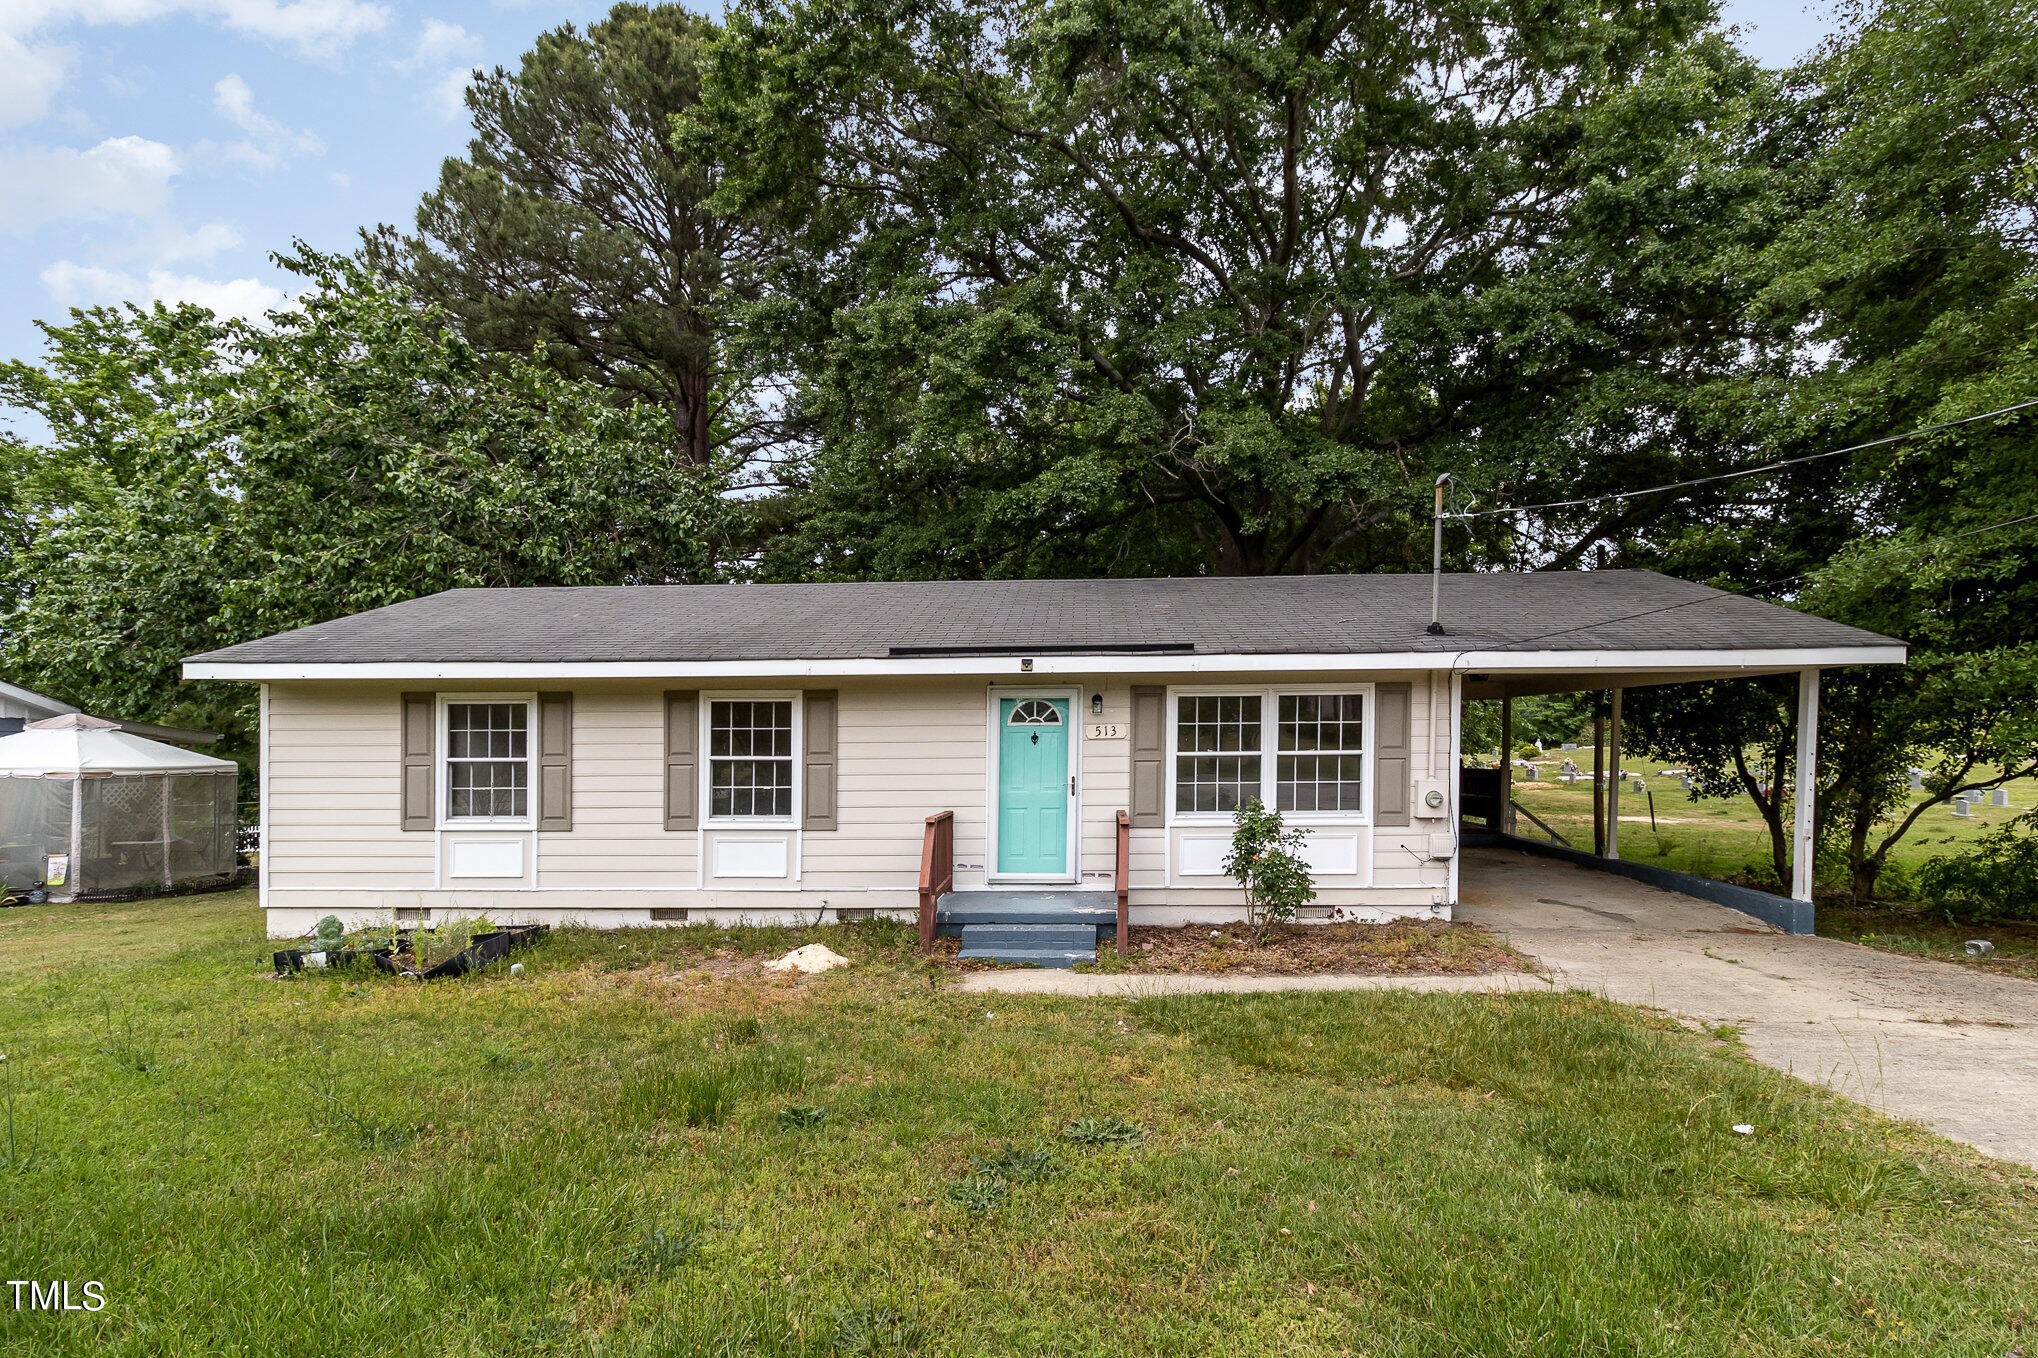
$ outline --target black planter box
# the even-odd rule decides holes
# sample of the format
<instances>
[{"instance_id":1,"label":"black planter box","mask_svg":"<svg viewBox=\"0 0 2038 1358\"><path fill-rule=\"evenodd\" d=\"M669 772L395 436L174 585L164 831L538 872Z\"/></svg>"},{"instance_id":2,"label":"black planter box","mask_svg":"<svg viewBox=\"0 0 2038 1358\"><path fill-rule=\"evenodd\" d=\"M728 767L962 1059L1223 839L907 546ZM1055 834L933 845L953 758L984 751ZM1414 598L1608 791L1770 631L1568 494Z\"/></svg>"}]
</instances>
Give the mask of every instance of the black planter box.
<instances>
[{"instance_id":1,"label":"black planter box","mask_svg":"<svg viewBox=\"0 0 2038 1358\"><path fill-rule=\"evenodd\" d=\"M477 936L470 947L423 972L422 979L434 979L459 976L481 969L511 952L534 943L549 933L549 925L535 924L504 926L495 932Z\"/></svg>"},{"instance_id":2,"label":"black planter box","mask_svg":"<svg viewBox=\"0 0 2038 1358\"><path fill-rule=\"evenodd\" d=\"M394 975L397 971L391 948L366 951L349 949L325 950L323 966L327 968L343 968L362 958L372 961L379 971ZM290 949L274 952L273 958L276 974L280 976L309 967L308 958L319 953L318 949Z\"/></svg>"}]
</instances>

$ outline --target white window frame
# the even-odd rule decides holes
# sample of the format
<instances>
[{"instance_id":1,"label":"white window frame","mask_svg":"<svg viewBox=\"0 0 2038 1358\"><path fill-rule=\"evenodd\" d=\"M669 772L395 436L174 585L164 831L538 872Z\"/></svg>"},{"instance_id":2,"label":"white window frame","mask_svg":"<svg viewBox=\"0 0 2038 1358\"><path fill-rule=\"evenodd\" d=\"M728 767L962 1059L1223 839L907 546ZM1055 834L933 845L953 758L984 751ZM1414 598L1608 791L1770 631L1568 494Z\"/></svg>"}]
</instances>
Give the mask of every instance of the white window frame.
<instances>
[{"instance_id":1,"label":"white window frame","mask_svg":"<svg viewBox=\"0 0 2038 1358\"><path fill-rule=\"evenodd\" d=\"M698 735L700 824L704 827L797 828L802 824L805 761L803 691L799 690L730 690L701 692ZM792 813L787 816L717 816L713 814L712 709L717 701L790 701L792 717Z\"/></svg>"},{"instance_id":2,"label":"white window frame","mask_svg":"<svg viewBox=\"0 0 2038 1358\"><path fill-rule=\"evenodd\" d=\"M434 756L438 825L442 830L489 826L531 828L536 824L538 720L536 693L442 693L437 694L436 733ZM450 746L450 706L470 704L519 704L526 708L526 769L527 813L522 817L454 816L451 811L452 788Z\"/></svg>"},{"instance_id":3,"label":"white window frame","mask_svg":"<svg viewBox=\"0 0 2038 1358\"><path fill-rule=\"evenodd\" d=\"M1261 770L1259 796L1264 805L1275 808L1278 803L1278 745L1279 699L1286 696L1362 695L1365 742L1361 750L1361 809L1357 811L1283 811L1285 822L1296 825L1371 826L1375 803L1375 757L1377 733L1375 718L1375 686L1370 683L1288 683L1272 686L1238 685L1169 686L1166 692L1165 725L1167 730L1164 797L1167 826L1205 826L1233 824L1233 812L1178 811L1177 777L1179 748L1179 699L1186 697L1231 696L1261 699Z\"/></svg>"}]
</instances>

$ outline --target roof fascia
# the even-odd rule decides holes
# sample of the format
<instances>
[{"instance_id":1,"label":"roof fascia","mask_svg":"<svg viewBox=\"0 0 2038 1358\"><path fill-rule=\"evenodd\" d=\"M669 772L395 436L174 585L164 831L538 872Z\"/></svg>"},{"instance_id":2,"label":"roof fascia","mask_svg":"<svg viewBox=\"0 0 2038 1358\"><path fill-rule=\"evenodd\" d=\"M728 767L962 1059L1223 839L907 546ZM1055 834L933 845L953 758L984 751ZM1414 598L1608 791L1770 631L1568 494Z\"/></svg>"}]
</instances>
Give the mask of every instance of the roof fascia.
<instances>
[{"instance_id":1,"label":"roof fascia","mask_svg":"<svg viewBox=\"0 0 2038 1358\"><path fill-rule=\"evenodd\" d=\"M259 682L413 680L480 682L592 679L671 679L989 676L1245 674L1300 671L1347 673L1434 671L1539 674L1604 671L1701 670L1726 672L1905 663L1907 650L1901 644L1728 650L1619 650L1456 652L1112 655L968 656L798 660L557 662L345 662L293 663L185 661L185 679Z\"/></svg>"}]
</instances>

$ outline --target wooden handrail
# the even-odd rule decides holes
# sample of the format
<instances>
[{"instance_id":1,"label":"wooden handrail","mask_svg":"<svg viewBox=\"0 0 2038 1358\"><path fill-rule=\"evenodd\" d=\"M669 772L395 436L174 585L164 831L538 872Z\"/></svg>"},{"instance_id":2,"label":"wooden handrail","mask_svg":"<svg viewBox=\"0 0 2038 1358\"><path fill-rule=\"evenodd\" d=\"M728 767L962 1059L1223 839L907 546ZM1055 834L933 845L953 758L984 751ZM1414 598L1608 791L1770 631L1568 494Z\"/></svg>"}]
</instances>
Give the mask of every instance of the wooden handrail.
<instances>
[{"instance_id":1,"label":"wooden handrail","mask_svg":"<svg viewBox=\"0 0 2038 1358\"><path fill-rule=\"evenodd\" d=\"M952 890L954 877L953 826L954 816L951 810L926 817L919 883L919 944L922 955L932 952L936 938L938 904L940 897Z\"/></svg>"},{"instance_id":2,"label":"wooden handrail","mask_svg":"<svg viewBox=\"0 0 2038 1358\"><path fill-rule=\"evenodd\" d=\"M1116 849L1115 872L1116 908L1116 951L1121 957L1127 952L1129 943L1129 880L1130 858L1130 821L1128 811L1121 809L1116 814Z\"/></svg>"}]
</instances>

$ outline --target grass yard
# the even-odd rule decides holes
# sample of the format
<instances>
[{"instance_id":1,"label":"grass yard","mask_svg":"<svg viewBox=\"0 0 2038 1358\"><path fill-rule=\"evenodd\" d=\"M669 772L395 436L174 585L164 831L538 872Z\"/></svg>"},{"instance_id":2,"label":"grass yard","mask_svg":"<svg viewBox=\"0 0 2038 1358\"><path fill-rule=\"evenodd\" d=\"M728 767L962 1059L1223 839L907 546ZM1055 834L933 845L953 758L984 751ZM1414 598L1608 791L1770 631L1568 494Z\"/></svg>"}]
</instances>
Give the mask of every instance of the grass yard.
<instances>
[{"instance_id":1,"label":"grass yard","mask_svg":"<svg viewBox=\"0 0 2038 1358\"><path fill-rule=\"evenodd\" d=\"M103 1282L103 1313L0 1310L0 1348L34 1354L1414 1354L2005 1354L2031 1343L2038 1207L2034 1177L1860 1110L1752 1063L1735 1046L1584 995L1463 996L1339 993L1092 1000L966 996L921 966L901 925L798 931L561 931L523 956L528 970L438 983L314 973L274 982L249 894L0 912L0 1092L7 1102L0 1216L9 1278ZM815 938L856 959L857 967L795 982L760 977L754 960Z\"/></svg>"},{"instance_id":2,"label":"grass yard","mask_svg":"<svg viewBox=\"0 0 2038 1358\"><path fill-rule=\"evenodd\" d=\"M1928 911L1860 911L1821 904L1816 912L1818 934L1884 950L1931 958L1996 974L2007 974L2038 980L2038 923L1999 920L1985 925L1953 923ZM1994 953L1978 956L1968 955L1965 942L1982 938L1994 944Z\"/></svg>"},{"instance_id":3,"label":"grass yard","mask_svg":"<svg viewBox=\"0 0 2038 1358\"><path fill-rule=\"evenodd\" d=\"M1628 770L1642 774L1647 793L1634 792L1631 782L1622 788L1620 842L1623 857L1701 876L1775 887L1768 832L1753 804L1745 796L1694 801L1675 777L1658 776L1659 762L1644 763L1632 757L1625 761ZM1927 860L1964 849L1990 829L2029 812L2038 801L2038 780L2024 779L2007 784L2011 807L1980 806L1971 818L1956 818L1944 806L1927 810L1889 857L1895 866L1911 871ZM1589 776L1592 753L1589 748L1567 753L1551 752L1540 783L1515 785L1515 799L1578 847L1589 851L1592 844L1592 789L1589 777L1570 785L1551 781L1561 758L1572 757ZM1538 835L1533 825L1523 820L1521 833ZM1925 796L1913 793L1913 806ZM1841 889L1838 881L1821 885ZM1655 805L1651 826L1650 795Z\"/></svg>"}]
</instances>

